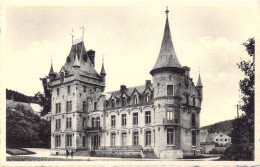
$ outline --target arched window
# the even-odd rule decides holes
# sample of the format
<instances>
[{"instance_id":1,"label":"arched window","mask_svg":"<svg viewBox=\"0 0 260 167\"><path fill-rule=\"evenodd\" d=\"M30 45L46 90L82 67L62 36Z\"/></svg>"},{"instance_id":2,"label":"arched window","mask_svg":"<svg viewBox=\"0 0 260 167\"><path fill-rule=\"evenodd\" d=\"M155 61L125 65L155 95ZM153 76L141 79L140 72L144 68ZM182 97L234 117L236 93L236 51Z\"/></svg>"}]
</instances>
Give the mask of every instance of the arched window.
<instances>
[{"instance_id":1,"label":"arched window","mask_svg":"<svg viewBox=\"0 0 260 167\"><path fill-rule=\"evenodd\" d=\"M134 104L137 104L137 96L135 94L134 99Z\"/></svg>"},{"instance_id":2,"label":"arched window","mask_svg":"<svg viewBox=\"0 0 260 167\"><path fill-rule=\"evenodd\" d=\"M196 122L195 113L192 113L192 126L196 126Z\"/></svg>"},{"instance_id":3,"label":"arched window","mask_svg":"<svg viewBox=\"0 0 260 167\"><path fill-rule=\"evenodd\" d=\"M95 127L95 118L92 118L91 123L92 127Z\"/></svg>"},{"instance_id":4,"label":"arched window","mask_svg":"<svg viewBox=\"0 0 260 167\"><path fill-rule=\"evenodd\" d=\"M100 127L100 117L97 117L96 120L96 127Z\"/></svg>"}]
</instances>

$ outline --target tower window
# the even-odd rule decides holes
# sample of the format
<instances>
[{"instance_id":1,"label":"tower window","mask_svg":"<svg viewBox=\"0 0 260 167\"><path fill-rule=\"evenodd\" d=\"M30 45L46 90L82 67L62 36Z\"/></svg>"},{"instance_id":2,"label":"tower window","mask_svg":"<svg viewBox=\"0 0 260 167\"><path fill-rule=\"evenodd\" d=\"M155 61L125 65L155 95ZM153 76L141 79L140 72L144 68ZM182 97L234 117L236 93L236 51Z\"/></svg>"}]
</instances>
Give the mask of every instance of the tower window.
<instances>
[{"instance_id":1,"label":"tower window","mask_svg":"<svg viewBox=\"0 0 260 167\"><path fill-rule=\"evenodd\" d=\"M137 125L138 123L138 113L133 113L133 125Z\"/></svg>"},{"instance_id":2,"label":"tower window","mask_svg":"<svg viewBox=\"0 0 260 167\"><path fill-rule=\"evenodd\" d=\"M167 85L167 95L173 95L173 85Z\"/></svg>"},{"instance_id":3,"label":"tower window","mask_svg":"<svg viewBox=\"0 0 260 167\"><path fill-rule=\"evenodd\" d=\"M192 115L192 126L195 126L196 124L196 120L194 112Z\"/></svg>"},{"instance_id":4,"label":"tower window","mask_svg":"<svg viewBox=\"0 0 260 167\"><path fill-rule=\"evenodd\" d=\"M186 95L186 104L189 105L189 95Z\"/></svg>"},{"instance_id":5,"label":"tower window","mask_svg":"<svg viewBox=\"0 0 260 167\"><path fill-rule=\"evenodd\" d=\"M174 143L174 129L167 129L167 144L169 145L173 145Z\"/></svg>"},{"instance_id":6,"label":"tower window","mask_svg":"<svg viewBox=\"0 0 260 167\"><path fill-rule=\"evenodd\" d=\"M86 119L87 118L83 117L82 127L85 128L86 128Z\"/></svg>"},{"instance_id":7,"label":"tower window","mask_svg":"<svg viewBox=\"0 0 260 167\"><path fill-rule=\"evenodd\" d=\"M83 87L83 92L86 93L86 86Z\"/></svg>"},{"instance_id":8,"label":"tower window","mask_svg":"<svg viewBox=\"0 0 260 167\"><path fill-rule=\"evenodd\" d=\"M72 101L67 101L66 104L66 108L67 112L71 112L72 110Z\"/></svg>"},{"instance_id":9,"label":"tower window","mask_svg":"<svg viewBox=\"0 0 260 167\"><path fill-rule=\"evenodd\" d=\"M196 146L196 131L194 130L192 130L192 146Z\"/></svg>"},{"instance_id":10,"label":"tower window","mask_svg":"<svg viewBox=\"0 0 260 167\"><path fill-rule=\"evenodd\" d=\"M194 96L193 98L193 104L195 107L196 104L196 100Z\"/></svg>"},{"instance_id":11,"label":"tower window","mask_svg":"<svg viewBox=\"0 0 260 167\"><path fill-rule=\"evenodd\" d=\"M94 102L94 110L97 110L97 102Z\"/></svg>"},{"instance_id":12,"label":"tower window","mask_svg":"<svg viewBox=\"0 0 260 167\"><path fill-rule=\"evenodd\" d=\"M174 107L167 107L167 113L166 114L167 120L173 120L173 115Z\"/></svg>"}]
</instances>

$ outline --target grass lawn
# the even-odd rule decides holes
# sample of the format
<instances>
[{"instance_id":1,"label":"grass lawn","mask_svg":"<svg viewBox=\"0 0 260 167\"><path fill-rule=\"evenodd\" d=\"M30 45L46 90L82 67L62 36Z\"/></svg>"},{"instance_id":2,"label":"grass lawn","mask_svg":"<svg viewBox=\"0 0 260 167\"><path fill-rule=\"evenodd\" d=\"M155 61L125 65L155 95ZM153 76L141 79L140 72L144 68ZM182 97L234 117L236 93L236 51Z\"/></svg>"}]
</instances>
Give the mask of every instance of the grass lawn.
<instances>
[{"instance_id":1,"label":"grass lawn","mask_svg":"<svg viewBox=\"0 0 260 167\"><path fill-rule=\"evenodd\" d=\"M89 161L86 159L73 159L69 158L71 159L61 158L57 158L41 157L25 156L9 156L11 157L6 157L6 161Z\"/></svg>"}]
</instances>

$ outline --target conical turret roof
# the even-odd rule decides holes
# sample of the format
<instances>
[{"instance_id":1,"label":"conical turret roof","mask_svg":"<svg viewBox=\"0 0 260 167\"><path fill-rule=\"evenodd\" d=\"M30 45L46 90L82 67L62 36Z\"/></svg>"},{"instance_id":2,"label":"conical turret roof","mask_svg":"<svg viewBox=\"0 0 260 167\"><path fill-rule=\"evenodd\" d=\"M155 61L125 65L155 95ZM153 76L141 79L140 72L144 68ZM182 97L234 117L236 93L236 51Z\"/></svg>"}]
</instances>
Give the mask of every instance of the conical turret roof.
<instances>
[{"instance_id":1,"label":"conical turret roof","mask_svg":"<svg viewBox=\"0 0 260 167\"><path fill-rule=\"evenodd\" d=\"M102 66L101 70L100 75L106 75L105 69L104 66L104 61L102 62Z\"/></svg>"},{"instance_id":2,"label":"conical turret roof","mask_svg":"<svg viewBox=\"0 0 260 167\"><path fill-rule=\"evenodd\" d=\"M166 20L164 32L163 38L159 55L155 64L152 70L152 71L159 68L172 67L176 67L181 68L181 66L176 55L173 45L171 37L171 34L168 19L168 9L164 12L166 12Z\"/></svg>"},{"instance_id":3,"label":"conical turret roof","mask_svg":"<svg viewBox=\"0 0 260 167\"><path fill-rule=\"evenodd\" d=\"M53 64L51 62L51 67L49 73L49 75L51 75L55 74L53 68Z\"/></svg>"},{"instance_id":4,"label":"conical turret roof","mask_svg":"<svg viewBox=\"0 0 260 167\"><path fill-rule=\"evenodd\" d=\"M200 74L199 73L198 81L196 87L203 87L201 80Z\"/></svg>"}]
</instances>

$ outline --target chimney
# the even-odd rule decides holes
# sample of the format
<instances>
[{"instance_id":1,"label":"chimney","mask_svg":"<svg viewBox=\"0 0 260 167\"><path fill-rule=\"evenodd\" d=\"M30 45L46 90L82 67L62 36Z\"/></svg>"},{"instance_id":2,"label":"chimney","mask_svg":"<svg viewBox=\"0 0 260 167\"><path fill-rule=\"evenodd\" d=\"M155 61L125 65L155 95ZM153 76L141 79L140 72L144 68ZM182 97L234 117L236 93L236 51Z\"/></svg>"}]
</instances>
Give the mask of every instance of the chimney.
<instances>
[{"instance_id":1,"label":"chimney","mask_svg":"<svg viewBox=\"0 0 260 167\"><path fill-rule=\"evenodd\" d=\"M126 85L121 85L120 87L120 91L125 91L127 89Z\"/></svg>"},{"instance_id":2,"label":"chimney","mask_svg":"<svg viewBox=\"0 0 260 167\"><path fill-rule=\"evenodd\" d=\"M151 80L146 80L145 83L146 86L150 86L151 84Z\"/></svg>"},{"instance_id":3,"label":"chimney","mask_svg":"<svg viewBox=\"0 0 260 167\"><path fill-rule=\"evenodd\" d=\"M87 51L87 55L89 56L90 60L94 67L95 67L95 51L91 49Z\"/></svg>"}]
</instances>

